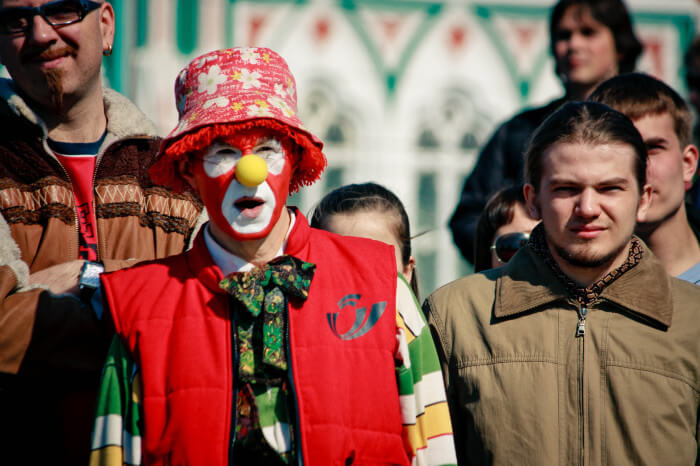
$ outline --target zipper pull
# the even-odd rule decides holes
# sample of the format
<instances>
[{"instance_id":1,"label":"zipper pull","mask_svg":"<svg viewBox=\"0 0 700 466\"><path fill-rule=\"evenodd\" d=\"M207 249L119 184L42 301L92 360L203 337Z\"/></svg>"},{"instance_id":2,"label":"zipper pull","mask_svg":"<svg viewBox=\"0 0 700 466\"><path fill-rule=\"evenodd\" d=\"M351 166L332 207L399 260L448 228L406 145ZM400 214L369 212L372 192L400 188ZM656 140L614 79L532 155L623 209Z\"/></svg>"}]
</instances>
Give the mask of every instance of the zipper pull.
<instances>
[{"instance_id":1,"label":"zipper pull","mask_svg":"<svg viewBox=\"0 0 700 466\"><path fill-rule=\"evenodd\" d=\"M583 337L585 334L585 323L587 311L587 307L580 306L578 310L577 310L579 318L576 331L576 337Z\"/></svg>"}]
</instances>

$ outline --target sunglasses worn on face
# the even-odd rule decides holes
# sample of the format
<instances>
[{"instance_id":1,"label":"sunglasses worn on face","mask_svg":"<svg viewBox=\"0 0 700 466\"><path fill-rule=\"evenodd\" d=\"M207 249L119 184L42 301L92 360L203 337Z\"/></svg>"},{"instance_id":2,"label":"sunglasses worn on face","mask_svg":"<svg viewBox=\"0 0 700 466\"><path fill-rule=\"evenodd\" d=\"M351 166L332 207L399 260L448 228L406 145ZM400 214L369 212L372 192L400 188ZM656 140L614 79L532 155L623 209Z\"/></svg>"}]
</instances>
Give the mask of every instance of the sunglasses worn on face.
<instances>
[{"instance_id":1,"label":"sunglasses worn on face","mask_svg":"<svg viewBox=\"0 0 700 466\"><path fill-rule=\"evenodd\" d=\"M529 237L529 233L519 232L512 233L507 233L496 238L491 248L491 249L495 251L497 259L501 262L504 263L508 262L515 254L518 250L527 244Z\"/></svg>"},{"instance_id":2,"label":"sunglasses worn on face","mask_svg":"<svg viewBox=\"0 0 700 466\"><path fill-rule=\"evenodd\" d=\"M100 3L88 0L58 0L41 5L37 7L15 7L0 9L0 33L5 34L12 34L23 33L31 29L34 16L39 15L48 23L53 26L62 26L82 21L88 13L100 7Z\"/></svg>"}]
</instances>

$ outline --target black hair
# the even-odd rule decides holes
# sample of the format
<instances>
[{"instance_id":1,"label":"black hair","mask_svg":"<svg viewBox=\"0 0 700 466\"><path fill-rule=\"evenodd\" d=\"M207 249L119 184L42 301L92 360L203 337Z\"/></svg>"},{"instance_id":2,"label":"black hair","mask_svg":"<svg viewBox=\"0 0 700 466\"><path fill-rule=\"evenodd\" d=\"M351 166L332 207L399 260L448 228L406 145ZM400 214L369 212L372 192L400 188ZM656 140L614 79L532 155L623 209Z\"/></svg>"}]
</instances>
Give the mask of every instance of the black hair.
<instances>
[{"instance_id":1,"label":"black hair","mask_svg":"<svg viewBox=\"0 0 700 466\"><path fill-rule=\"evenodd\" d=\"M635 174L640 194L646 182L647 151L644 141L631 120L625 115L601 103L587 101L585 102L569 102L550 115L534 132L526 152L525 178L538 192L541 183L543 159L545 152L556 144L576 143L589 144L627 144L633 148L636 156L634 166Z\"/></svg>"},{"instance_id":2,"label":"black hair","mask_svg":"<svg viewBox=\"0 0 700 466\"><path fill-rule=\"evenodd\" d=\"M407 213L400 199L392 192L379 184L369 182L360 184L351 184L339 187L325 195L314 210L310 220L310 226L328 231L328 219L335 214L348 214L365 211L381 211L395 214L397 221L393 232L400 246L400 254L404 264L409 264L411 256L411 242L410 225ZM417 273L414 268L411 280L411 288L418 299Z\"/></svg>"},{"instance_id":3,"label":"black hair","mask_svg":"<svg viewBox=\"0 0 700 466\"><path fill-rule=\"evenodd\" d=\"M512 222L514 215L516 204L520 204L525 209L525 200L523 192L523 185L519 184L514 186L503 188L497 192L489 199L479 217L476 228L474 247L474 271L478 272L492 268L491 246L496 232L499 228Z\"/></svg>"},{"instance_id":4,"label":"black hair","mask_svg":"<svg viewBox=\"0 0 700 466\"><path fill-rule=\"evenodd\" d=\"M641 54L643 49L641 42L634 33L631 18L625 5L622 0L561 0L553 7L550 17L550 45L553 56L557 56L554 51L557 28L567 9L572 6L587 7L592 17L610 30L614 39L616 50L619 55L618 68L621 73L634 71L637 60ZM558 68L555 73L560 74Z\"/></svg>"}]
</instances>

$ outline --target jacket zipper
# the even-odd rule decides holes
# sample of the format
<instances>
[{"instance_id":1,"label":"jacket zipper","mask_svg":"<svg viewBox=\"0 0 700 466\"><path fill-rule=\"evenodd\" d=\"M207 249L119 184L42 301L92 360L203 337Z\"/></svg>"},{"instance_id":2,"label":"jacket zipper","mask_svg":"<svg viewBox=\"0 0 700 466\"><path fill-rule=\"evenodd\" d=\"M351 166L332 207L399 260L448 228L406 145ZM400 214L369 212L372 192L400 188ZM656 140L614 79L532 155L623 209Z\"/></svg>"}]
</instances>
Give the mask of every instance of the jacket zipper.
<instances>
[{"instance_id":1,"label":"jacket zipper","mask_svg":"<svg viewBox=\"0 0 700 466\"><path fill-rule=\"evenodd\" d=\"M77 255L79 255L79 251L80 233L78 216L77 205L75 205L75 200L74 201L74 227L76 235L75 239L76 239L74 251L76 253L68 255L73 258ZM60 162L57 157L53 153L53 159L57 162L65 176L71 185L71 193L75 199L75 195L72 184L72 181L66 169Z\"/></svg>"},{"instance_id":2,"label":"jacket zipper","mask_svg":"<svg viewBox=\"0 0 700 466\"><path fill-rule=\"evenodd\" d=\"M303 456L300 423L300 417L292 368L292 353L289 326L290 328L290 313L288 300L285 295L285 308L287 312L286 338L288 369L288 376L291 396L292 410L294 417L294 423L295 435L294 433L295 445L291 446L296 450L294 453L297 460L296 462L298 466L303 466Z\"/></svg>"},{"instance_id":3,"label":"jacket zipper","mask_svg":"<svg viewBox=\"0 0 700 466\"><path fill-rule=\"evenodd\" d=\"M580 464L583 466L585 461L585 429L584 416L585 412L584 403L584 377L585 331L585 323L588 310L585 305L579 303L577 308L578 320L576 331L576 338L578 339L579 363L578 383L579 399L579 419L580 441Z\"/></svg>"},{"instance_id":4,"label":"jacket zipper","mask_svg":"<svg viewBox=\"0 0 700 466\"><path fill-rule=\"evenodd\" d=\"M97 171L103 155L106 150L101 153L98 153L96 157L95 167L93 173L92 184L91 188L93 195L92 205L96 223L94 226L98 238L98 242L96 254L98 263L100 259L99 232L97 230L96 197L96 193L95 184L97 175ZM76 235L76 245L75 250L78 255L79 253L80 235L80 231L77 207L75 204L74 209L74 224ZM55 155L56 154L48 154L53 156L53 157L61 168L66 178L71 184L71 191L75 197L74 191L72 188L72 182L67 170L63 166Z\"/></svg>"},{"instance_id":5,"label":"jacket zipper","mask_svg":"<svg viewBox=\"0 0 700 466\"><path fill-rule=\"evenodd\" d=\"M239 356L237 348L238 348L236 332L237 324L235 309L236 303L229 297L229 302L231 318L230 320L231 324L232 362L232 400L231 417L229 441L229 458L228 465L233 466L234 464L234 455L235 433L237 409L237 403L238 391L234 380L238 372Z\"/></svg>"},{"instance_id":6,"label":"jacket zipper","mask_svg":"<svg viewBox=\"0 0 700 466\"><path fill-rule=\"evenodd\" d=\"M94 227L95 229L95 233L98 239L97 241L96 256L96 261L100 263L100 246L98 226L96 207L97 197L96 186L95 186L97 175L99 165L103 157L104 151L96 155L95 165L93 173L92 185L91 188L93 193L92 206L94 215L95 223Z\"/></svg>"}]
</instances>

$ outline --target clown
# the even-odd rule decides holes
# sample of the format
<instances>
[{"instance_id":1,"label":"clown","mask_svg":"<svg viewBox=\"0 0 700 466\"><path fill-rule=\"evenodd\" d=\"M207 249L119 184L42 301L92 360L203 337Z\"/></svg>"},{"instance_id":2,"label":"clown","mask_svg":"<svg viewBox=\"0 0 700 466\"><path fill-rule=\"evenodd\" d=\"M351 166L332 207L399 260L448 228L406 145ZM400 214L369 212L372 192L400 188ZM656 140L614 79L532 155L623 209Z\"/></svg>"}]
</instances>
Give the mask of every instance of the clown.
<instances>
[{"instance_id":1,"label":"clown","mask_svg":"<svg viewBox=\"0 0 700 466\"><path fill-rule=\"evenodd\" d=\"M296 115L296 84L284 60L269 48L233 49L212 52L192 61L177 77L175 90L180 122L164 141L158 159L150 171L154 179L177 190L191 189L200 195L211 218L187 253L102 276L103 296L117 334L104 369L93 436L92 462L111 464L419 464L456 464L450 423L441 372L430 334L407 283L398 277L392 247L371 240L343 237L311 228L299 210L284 205L289 194L319 178L326 164L321 141L306 130Z\"/></svg>"}]
</instances>

